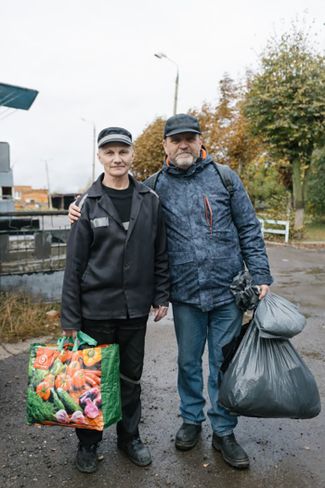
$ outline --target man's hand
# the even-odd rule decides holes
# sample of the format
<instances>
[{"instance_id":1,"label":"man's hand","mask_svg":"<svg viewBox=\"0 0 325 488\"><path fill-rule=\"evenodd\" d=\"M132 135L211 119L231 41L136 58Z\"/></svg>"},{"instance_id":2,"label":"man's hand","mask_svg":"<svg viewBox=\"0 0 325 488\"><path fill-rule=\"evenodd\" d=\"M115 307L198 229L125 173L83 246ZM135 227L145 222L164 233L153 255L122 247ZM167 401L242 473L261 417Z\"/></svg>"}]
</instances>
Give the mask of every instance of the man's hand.
<instances>
[{"instance_id":1,"label":"man's hand","mask_svg":"<svg viewBox=\"0 0 325 488\"><path fill-rule=\"evenodd\" d=\"M155 322L159 321L167 315L168 311L168 306L161 306L157 307L154 307L154 320Z\"/></svg>"},{"instance_id":2,"label":"man's hand","mask_svg":"<svg viewBox=\"0 0 325 488\"><path fill-rule=\"evenodd\" d=\"M262 284L264 285L259 285L259 300L263 299L269 291L269 287L270 286Z\"/></svg>"},{"instance_id":3,"label":"man's hand","mask_svg":"<svg viewBox=\"0 0 325 488\"><path fill-rule=\"evenodd\" d=\"M76 205L73 203L72 202L69 206L69 210L68 215L69 223L72 224L77 221L80 217L81 213L80 212L80 208Z\"/></svg>"},{"instance_id":4,"label":"man's hand","mask_svg":"<svg viewBox=\"0 0 325 488\"><path fill-rule=\"evenodd\" d=\"M77 335L78 330L74 329L66 329L62 331L62 335L68 337L73 337L75 339Z\"/></svg>"}]
</instances>

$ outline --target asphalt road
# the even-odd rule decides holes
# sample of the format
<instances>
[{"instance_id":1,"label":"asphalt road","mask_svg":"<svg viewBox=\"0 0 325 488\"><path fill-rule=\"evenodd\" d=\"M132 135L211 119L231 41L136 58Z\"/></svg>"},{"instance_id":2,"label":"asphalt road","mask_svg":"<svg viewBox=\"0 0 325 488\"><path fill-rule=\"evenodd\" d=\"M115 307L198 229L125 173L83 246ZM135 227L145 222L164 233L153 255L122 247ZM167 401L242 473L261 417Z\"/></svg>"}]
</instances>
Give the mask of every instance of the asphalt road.
<instances>
[{"instance_id":1,"label":"asphalt road","mask_svg":"<svg viewBox=\"0 0 325 488\"><path fill-rule=\"evenodd\" d=\"M176 347L171 316L159 324L150 323L148 327L145 367L143 378L143 419L141 423L142 438L151 446L153 464L145 469L134 466L116 448L116 436L114 426L106 431L100 450L104 458L97 473L92 475L83 475L74 468L76 441L73 429L52 427L27 426L25 422L25 408L26 372L28 355L26 351L0 361L0 409L1 415L0 488L47 487L68 487L72 488L97 487L149 488L153 487L198 488L222 487L259 488L325 488L325 465L324 461L325 443L325 417L323 412L313 420L265 419L240 418L236 432L237 438L250 456L252 466L246 471L238 471L226 465L219 454L211 448L211 431L208 421L204 423L201 439L196 447L191 451L183 453L174 449L174 435L182 420L178 416L178 403L176 385ZM325 251L305 250L273 246L268 249L275 281L272 289L277 293L298 304L308 319L306 329L292 341L316 377L323 403L325 398L325 321L324 317L325 305ZM205 372L208 363L205 356Z\"/></svg>"}]
</instances>

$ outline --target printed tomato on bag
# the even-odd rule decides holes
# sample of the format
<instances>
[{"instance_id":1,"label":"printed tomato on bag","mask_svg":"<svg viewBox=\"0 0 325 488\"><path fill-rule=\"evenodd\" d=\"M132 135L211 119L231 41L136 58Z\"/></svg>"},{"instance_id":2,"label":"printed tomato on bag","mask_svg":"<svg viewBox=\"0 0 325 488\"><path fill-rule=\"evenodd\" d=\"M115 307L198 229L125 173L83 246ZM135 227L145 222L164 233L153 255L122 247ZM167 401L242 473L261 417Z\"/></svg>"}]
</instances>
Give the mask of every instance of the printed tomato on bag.
<instances>
[{"instance_id":1,"label":"printed tomato on bag","mask_svg":"<svg viewBox=\"0 0 325 488\"><path fill-rule=\"evenodd\" d=\"M47 425L55 425L96 430L102 430L121 418L120 386L119 371L119 348L118 344L104 345L71 351L72 344L67 346L33 344L30 353L28 375L27 404L27 420L29 424L37 423ZM83 344L88 336L82 334Z\"/></svg>"}]
</instances>

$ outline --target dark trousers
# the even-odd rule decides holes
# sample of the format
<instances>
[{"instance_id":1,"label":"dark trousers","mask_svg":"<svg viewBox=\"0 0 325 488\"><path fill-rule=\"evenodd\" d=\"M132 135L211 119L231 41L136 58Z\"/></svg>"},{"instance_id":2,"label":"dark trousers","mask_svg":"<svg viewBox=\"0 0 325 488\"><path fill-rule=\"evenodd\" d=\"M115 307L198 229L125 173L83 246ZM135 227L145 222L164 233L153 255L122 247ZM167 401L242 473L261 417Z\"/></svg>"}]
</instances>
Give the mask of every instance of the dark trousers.
<instances>
[{"instance_id":1,"label":"dark trousers","mask_svg":"<svg viewBox=\"0 0 325 488\"><path fill-rule=\"evenodd\" d=\"M143 367L146 326L148 316L134 319L105 320L97 320L83 319L82 330L96 340L100 344L118 343L120 350L121 395L122 409L122 420L117 423L117 434L119 439L123 442L138 436L138 426L141 415L141 401L140 397L141 393L140 379L142 374ZM88 445L102 441L102 431L83 429L76 429L76 433L81 444Z\"/></svg>"}]
</instances>

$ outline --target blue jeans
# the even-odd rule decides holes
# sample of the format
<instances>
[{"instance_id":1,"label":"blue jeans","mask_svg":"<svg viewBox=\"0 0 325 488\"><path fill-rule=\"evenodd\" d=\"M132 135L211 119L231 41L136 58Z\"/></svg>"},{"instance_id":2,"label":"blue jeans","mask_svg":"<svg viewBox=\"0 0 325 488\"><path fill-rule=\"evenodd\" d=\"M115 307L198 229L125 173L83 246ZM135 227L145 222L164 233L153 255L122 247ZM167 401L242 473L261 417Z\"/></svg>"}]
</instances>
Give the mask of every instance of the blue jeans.
<instances>
[{"instance_id":1,"label":"blue jeans","mask_svg":"<svg viewBox=\"0 0 325 488\"><path fill-rule=\"evenodd\" d=\"M173 309L175 328L178 346L178 390L180 398L180 413L185 423L199 424L205 420L204 410L205 402L203 395L203 383L202 358L207 339L209 355L209 368L208 389L211 405L208 414L213 431L220 436L231 434L237 423L237 417L229 415L225 409L218 405L218 382L219 370L223 360L222 347L231 341L231 339L239 334L242 321L242 313L237 307L235 303L231 303L221 306L209 312L204 312L193 306L185 304L173 304Z\"/></svg>"}]
</instances>

